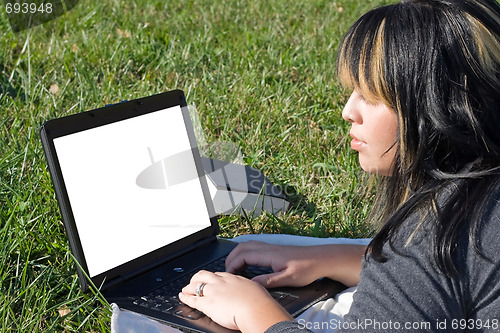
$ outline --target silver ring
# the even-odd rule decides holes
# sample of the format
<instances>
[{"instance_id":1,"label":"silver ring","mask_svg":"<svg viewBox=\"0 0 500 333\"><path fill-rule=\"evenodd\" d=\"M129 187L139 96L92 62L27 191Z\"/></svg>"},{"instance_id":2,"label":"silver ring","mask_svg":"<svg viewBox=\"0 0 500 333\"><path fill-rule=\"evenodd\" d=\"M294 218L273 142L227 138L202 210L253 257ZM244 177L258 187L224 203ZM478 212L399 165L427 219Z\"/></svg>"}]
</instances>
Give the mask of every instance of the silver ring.
<instances>
[{"instance_id":1,"label":"silver ring","mask_svg":"<svg viewBox=\"0 0 500 333\"><path fill-rule=\"evenodd\" d=\"M201 297L205 296L203 294L203 288L205 287L206 283L201 283L196 289L194 293L196 297L197 296Z\"/></svg>"}]
</instances>

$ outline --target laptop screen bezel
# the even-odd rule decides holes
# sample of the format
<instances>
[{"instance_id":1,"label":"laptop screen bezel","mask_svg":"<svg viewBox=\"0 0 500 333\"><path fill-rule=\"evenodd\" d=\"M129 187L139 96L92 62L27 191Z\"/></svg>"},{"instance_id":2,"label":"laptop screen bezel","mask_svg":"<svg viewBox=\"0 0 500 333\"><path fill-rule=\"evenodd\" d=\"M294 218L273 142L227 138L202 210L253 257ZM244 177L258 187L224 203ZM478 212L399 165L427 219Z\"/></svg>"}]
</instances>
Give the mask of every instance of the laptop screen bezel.
<instances>
[{"instance_id":1,"label":"laptop screen bezel","mask_svg":"<svg viewBox=\"0 0 500 333\"><path fill-rule=\"evenodd\" d=\"M184 93L180 89L155 95L111 105L93 110L50 120L43 124L40 130L41 139L53 185L68 239L71 251L77 262L77 272L81 288L85 291L90 290L90 281L94 286L105 289L119 280L134 276L154 267L183 250L190 245L194 246L205 239L215 238L219 231L219 225L204 173ZM184 238L155 250L90 278L88 268L71 205L54 144L54 139L75 133L169 108L180 106L186 128L208 213L210 217L210 226Z\"/></svg>"}]
</instances>

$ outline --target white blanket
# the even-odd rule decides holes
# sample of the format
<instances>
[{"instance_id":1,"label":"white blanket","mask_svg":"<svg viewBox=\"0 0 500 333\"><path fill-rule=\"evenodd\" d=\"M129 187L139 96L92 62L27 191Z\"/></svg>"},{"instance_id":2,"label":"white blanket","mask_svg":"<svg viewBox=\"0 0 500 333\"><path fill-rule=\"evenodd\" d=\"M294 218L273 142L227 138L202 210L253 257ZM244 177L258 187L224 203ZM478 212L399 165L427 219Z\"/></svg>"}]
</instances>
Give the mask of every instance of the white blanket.
<instances>
[{"instance_id":1,"label":"white blanket","mask_svg":"<svg viewBox=\"0 0 500 333\"><path fill-rule=\"evenodd\" d=\"M296 319L301 324L315 332L319 333L326 332L331 332L349 310L352 302L352 297L356 290L356 287L352 287L338 294L335 298L319 302L304 312ZM157 321L136 313L120 309L116 304L112 304L111 333L162 333L181 332ZM319 238L278 234L262 234L258 235L244 235L231 239L236 242L243 242L251 240L256 240L274 244L289 245L298 245L302 246L330 244L358 244L367 245L371 239L324 238Z\"/></svg>"}]
</instances>

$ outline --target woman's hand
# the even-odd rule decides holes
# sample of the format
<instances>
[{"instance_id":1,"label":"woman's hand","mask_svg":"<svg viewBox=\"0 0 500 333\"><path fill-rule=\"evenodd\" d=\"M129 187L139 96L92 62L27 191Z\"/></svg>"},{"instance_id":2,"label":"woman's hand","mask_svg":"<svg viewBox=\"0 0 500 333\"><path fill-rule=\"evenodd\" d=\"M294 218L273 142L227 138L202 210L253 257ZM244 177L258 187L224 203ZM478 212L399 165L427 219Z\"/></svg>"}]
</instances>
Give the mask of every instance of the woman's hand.
<instances>
[{"instance_id":1,"label":"woman's hand","mask_svg":"<svg viewBox=\"0 0 500 333\"><path fill-rule=\"evenodd\" d=\"M249 241L238 245L229 255L226 260L226 272L235 273L249 265L254 265L273 268L274 273L266 274L254 277L252 280L268 288L283 286L303 286L313 282L318 278L327 277L343 283L348 286L355 286L359 281L359 276L361 268L361 263L366 247L361 245L337 244L313 246L294 246L276 245L253 241Z\"/></svg>"},{"instance_id":2,"label":"woman's hand","mask_svg":"<svg viewBox=\"0 0 500 333\"><path fill-rule=\"evenodd\" d=\"M308 247L275 245L254 241L241 243L229 254L226 260L226 271L230 273L235 273L249 265L254 265L273 268L274 273L260 275L251 279L267 288L283 286L303 286L312 282L321 277L320 272L320 268L317 262L307 254Z\"/></svg>"},{"instance_id":3,"label":"woman's hand","mask_svg":"<svg viewBox=\"0 0 500 333\"><path fill-rule=\"evenodd\" d=\"M213 273L206 271L200 271L193 276L189 285L183 288L179 296L181 301L189 306L197 309L205 314L220 325L230 329L239 330L243 332L263 332L277 322L294 319L279 305L275 301L263 287L257 283L243 277L224 272ZM195 296L195 290L200 287L203 283L205 284L202 290L202 296Z\"/></svg>"}]
</instances>

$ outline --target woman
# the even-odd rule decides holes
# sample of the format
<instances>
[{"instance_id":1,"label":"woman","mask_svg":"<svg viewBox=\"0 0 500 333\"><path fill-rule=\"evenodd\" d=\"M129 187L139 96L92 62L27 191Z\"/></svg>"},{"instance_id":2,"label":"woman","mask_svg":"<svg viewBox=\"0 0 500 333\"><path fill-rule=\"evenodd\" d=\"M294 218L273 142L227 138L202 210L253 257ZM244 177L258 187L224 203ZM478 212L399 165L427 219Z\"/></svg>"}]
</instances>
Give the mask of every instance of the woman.
<instances>
[{"instance_id":1,"label":"woman","mask_svg":"<svg viewBox=\"0 0 500 333\"><path fill-rule=\"evenodd\" d=\"M500 5L494 0L409 0L372 10L360 18L347 33L341 44L337 63L340 82L354 90L343 111L343 118L351 123L352 148L358 151L360 164L365 171L381 175L381 182L371 218L382 226L366 250L360 246L280 247L253 242L239 245L226 260L227 273L198 272L180 295L182 301L202 311L224 326L244 332L298 332L303 329L269 297L262 286L303 285L324 276L358 287L351 309L340 328L346 331L500 331L500 20ZM271 266L275 273L248 280L231 274L246 264ZM194 296L195 290L203 283L203 297Z\"/></svg>"}]
</instances>

